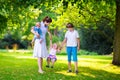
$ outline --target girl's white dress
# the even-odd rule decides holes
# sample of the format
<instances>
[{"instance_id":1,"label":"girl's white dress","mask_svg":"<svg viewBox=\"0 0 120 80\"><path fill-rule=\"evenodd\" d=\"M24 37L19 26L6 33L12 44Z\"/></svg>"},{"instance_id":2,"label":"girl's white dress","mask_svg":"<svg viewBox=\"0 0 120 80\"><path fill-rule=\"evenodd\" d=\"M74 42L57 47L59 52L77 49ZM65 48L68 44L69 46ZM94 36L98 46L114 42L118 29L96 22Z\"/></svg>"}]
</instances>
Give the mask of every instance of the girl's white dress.
<instances>
[{"instance_id":1,"label":"girl's white dress","mask_svg":"<svg viewBox=\"0 0 120 80\"><path fill-rule=\"evenodd\" d=\"M33 57L39 57L44 58L48 57L48 51L46 45L46 36L47 28L49 28L45 26L43 22L40 23L41 27L39 28L41 28L43 40L41 44L39 39L34 40L36 41L35 42L33 53Z\"/></svg>"}]
</instances>

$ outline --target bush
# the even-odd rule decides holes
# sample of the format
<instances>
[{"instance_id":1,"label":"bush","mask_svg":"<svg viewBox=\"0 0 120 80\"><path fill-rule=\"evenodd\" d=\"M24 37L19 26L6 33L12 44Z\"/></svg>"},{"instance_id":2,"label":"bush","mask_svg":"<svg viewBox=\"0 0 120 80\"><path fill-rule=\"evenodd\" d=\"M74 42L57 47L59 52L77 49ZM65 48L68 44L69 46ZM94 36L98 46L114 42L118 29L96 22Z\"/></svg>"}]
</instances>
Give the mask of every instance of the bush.
<instances>
[{"instance_id":1,"label":"bush","mask_svg":"<svg viewBox=\"0 0 120 80\"><path fill-rule=\"evenodd\" d=\"M6 49L6 45L9 49L13 49L13 45L15 44L19 46L17 47L20 49L27 49L28 45L29 45L30 41L26 40L14 39L12 35L8 34L7 36L6 34L4 38L0 40L0 48L2 49Z\"/></svg>"},{"instance_id":2,"label":"bush","mask_svg":"<svg viewBox=\"0 0 120 80\"><path fill-rule=\"evenodd\" d=\"M92 26L88 28L81 28L80 35L81 44L81 48L92 52L93 50L93 52L97 52L99 54L109 54L114 50L112 49L113 43L113 38L114 30L110 27L106 21L101 21L98 25L97 23L98 28L96 29L92 28L94 27Z\"/></svg>"},{"instance_id":3,"label":"bush","mask_svg":"<svg viewBox=\"0 0 120 80\"><path fill-rule=\"evenodd\" d=\"M9 43L5 41L5 42L0 41L0 49L5 49L9 44Z\"/></svg>"},{"instance_id":4,"label":"bush","mask_svg":"<svg viewBox=\"0 0 120 80\"><path fill-rule=\"evenodd\" d=\"M78 55L96 55L99 54L95 52L91 52L84 50L80 50L78 53Z\"/></svg>"}]
</instances>

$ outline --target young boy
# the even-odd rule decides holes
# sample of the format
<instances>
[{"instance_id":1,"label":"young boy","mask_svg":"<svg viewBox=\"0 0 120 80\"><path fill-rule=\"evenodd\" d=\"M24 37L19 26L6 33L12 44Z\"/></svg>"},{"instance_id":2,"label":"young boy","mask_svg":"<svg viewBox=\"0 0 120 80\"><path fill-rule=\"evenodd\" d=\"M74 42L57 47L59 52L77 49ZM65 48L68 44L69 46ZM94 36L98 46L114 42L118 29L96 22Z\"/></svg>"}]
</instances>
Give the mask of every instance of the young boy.
<instances>
[{"instance_id":1,"label":"young boy","mask_svg":"<svg viewBox=\"0 0 120 80\"><path fill-rule=\"evenodd\" d=\"M37 21L36 26L32 27L31 32L34 32L35 33L34 37L31 42L31 43L35 43L33 42L38 38L40 38L40 44L42 41L42 32L40 28L40 23L38 22Z\"/></svg>"},{"instance_id":2,"label":"young boy","mask_svg":"<svg viewBox=\"0 0 120 80\"><path fill-rule=\"evenodd\" d=\"M73 59L75 67L75 73L78 74L78 65L77 52L77 48L79 51L80 47L80 44L79 35L77 31L73 29L75 28L74 27L72 23L68 23L66 26L66 28L69 30L65 33L65 37L61 45L61 49L66 42L66 49L68 57L68 72L72 72L71 67L71 56L73 56Z\"/></svg>"}]
</instances>

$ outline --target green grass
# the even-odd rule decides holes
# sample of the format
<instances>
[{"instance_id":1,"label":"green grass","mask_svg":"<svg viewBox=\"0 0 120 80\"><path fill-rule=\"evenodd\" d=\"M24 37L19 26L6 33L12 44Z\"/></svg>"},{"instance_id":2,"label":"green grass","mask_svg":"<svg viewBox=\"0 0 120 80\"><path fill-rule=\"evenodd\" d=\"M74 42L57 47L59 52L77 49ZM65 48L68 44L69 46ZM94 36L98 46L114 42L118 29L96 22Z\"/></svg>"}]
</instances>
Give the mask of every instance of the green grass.
<instances>
[{"instance_id":1,"label":"green grass","mask_svg":"<svg viewBox=\"0 0 120 80\"><path fill-rule=\"evenodd\" d=\"M28 53L24 53L4 52L0 52L0 80L120 80L120 67L111 64L112 60L112 56L102 56L94 55L90 56L86 55L80 55L78 56L79 60L78 64L79 66L79 71L80 71L78 75L74 74L73 72L71 73L67 73L67 56L65 55L57 55L58 59L53 69L45 67L46 63L46 62L45 58L44 61L43 68L45 72L44 74L39 74L38 72L37 59L32 57L32 54ZM74 66L72 62L72 68L74 71Z\"/></svg>"}]
</instances>

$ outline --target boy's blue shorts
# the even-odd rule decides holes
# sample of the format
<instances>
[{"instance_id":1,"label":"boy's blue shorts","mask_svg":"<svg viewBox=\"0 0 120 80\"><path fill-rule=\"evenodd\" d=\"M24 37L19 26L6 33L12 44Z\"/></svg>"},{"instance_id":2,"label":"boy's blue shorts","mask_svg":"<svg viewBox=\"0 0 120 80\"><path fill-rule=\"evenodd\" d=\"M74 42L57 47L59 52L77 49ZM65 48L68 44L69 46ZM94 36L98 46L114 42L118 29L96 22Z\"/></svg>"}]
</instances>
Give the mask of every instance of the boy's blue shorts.
<instances>
[{"instance_id":1,"label":"boy's blue shorts","mask_svg":"<svg viewBox=\"0 0 120 80\"><path fill-rule=\"evenodd\" d=\"M79 61L77 59L77 47L66 47L66 49L68 57L68 62L71 62L71 57L72 55L73 57L72 61L73 60L75 62Z\"/></svg>"}]
</instances>

